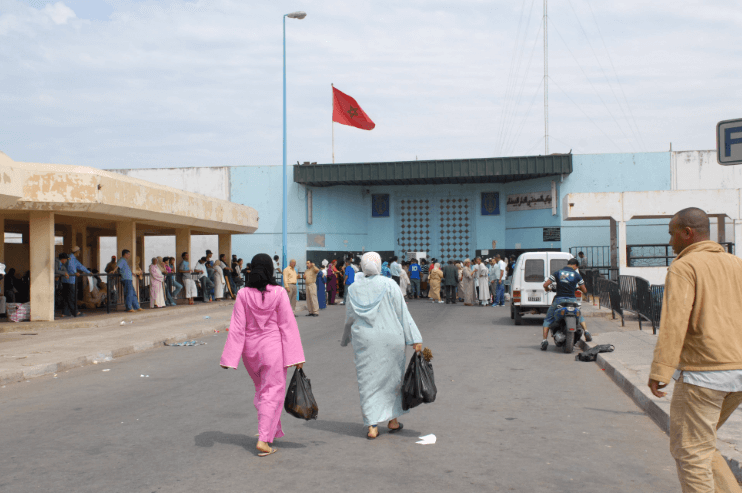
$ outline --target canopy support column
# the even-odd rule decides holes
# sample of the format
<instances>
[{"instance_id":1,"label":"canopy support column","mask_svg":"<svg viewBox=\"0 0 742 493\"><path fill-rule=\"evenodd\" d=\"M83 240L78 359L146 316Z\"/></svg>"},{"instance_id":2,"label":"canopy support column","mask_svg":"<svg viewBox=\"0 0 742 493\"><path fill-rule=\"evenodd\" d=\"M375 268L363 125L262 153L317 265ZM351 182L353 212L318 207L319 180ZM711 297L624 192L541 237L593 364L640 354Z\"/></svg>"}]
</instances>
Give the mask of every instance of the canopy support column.
<instances>
[{"instance_id":1,"label":"canopy support column","mask_svg":"<svg viewBox=\"0 0 742 493\"><path fill-rule=\"evenodd\" d=\"M176 266L179 265L182 260L181 255L185 252L190 254L191 250L191 232L190 228L175 228L176 238ZM190 261L191 268L195 264L196 260L192 259Z\"/></svg>"},{"instance_id":2,"label":"canopy support column","mask_svg":"<svg viewBox=\"0 0 742 493\"><path fill-rule=\"evenodd\" d=\"M232 234L218 234L218 255L224 254L226 259L225 262L227 265L231 267L231 258L232 250L231 246L232 240Z\"/></svg>"},{"instance_id":3,"label":"canopy support column","mask_svg":"<svg viewBox=\"0 0 742 493\"><path fill-rule=\"evenodd\" d=\"M54 321L54 300L55 288L54 284L55 248L55 236L54 213L45 211L30 211L29 232L30 239L29 246L30 260L29 264L31 275L30 298L30 321Z\"/></svg>"}]
</instances>

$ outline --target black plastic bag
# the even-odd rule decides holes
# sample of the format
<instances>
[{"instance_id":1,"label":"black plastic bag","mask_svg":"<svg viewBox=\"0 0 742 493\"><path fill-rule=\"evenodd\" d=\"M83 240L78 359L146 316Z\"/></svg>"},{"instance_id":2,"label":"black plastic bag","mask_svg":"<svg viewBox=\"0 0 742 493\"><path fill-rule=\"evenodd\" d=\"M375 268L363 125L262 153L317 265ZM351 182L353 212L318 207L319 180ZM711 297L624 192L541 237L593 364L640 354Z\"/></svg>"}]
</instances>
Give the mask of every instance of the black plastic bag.
<instances>
[{"instance_id":1,"label":"black plastic bag","mask_svg":"<svg viewBox=\"0 0 742 493\"><path fill-rule=\"evenodd\" d=\"M284 408L286 412L298 418L308 420L313 419L317 419L318 413L318 407L312 392L310 381L303 372L303 369L296 368L290 383L288 387L284 403Z\"/></svg>"},{"instance_id":2,"label":"black plastic bag","mask_svg":"<svg viewBox=\"0 0 742 493\"><path fill-rule=\"evenodd\" d=\"M420 352L415 352L412 357L406 371L402 387L402 402L403 410L407 410L415 407L423 403L431 403L435 401L437 393L437 389L435 385L433 368L431 363L425 360Z\"/></svg>"},{"instance_id":3,"label":"black plastic bag","mask_svg":"<svg viewBox=\"0 0 742 493\"><path fill-rule=\"evenodd\" d=\"M578 361L588 362L595 361L597 357L598 353L609 352L614 351L615 347L610 344L605 344L603 345L598 345L588 350L583 352L576 355L575 360Z\"/></svg>"}]
</instances>

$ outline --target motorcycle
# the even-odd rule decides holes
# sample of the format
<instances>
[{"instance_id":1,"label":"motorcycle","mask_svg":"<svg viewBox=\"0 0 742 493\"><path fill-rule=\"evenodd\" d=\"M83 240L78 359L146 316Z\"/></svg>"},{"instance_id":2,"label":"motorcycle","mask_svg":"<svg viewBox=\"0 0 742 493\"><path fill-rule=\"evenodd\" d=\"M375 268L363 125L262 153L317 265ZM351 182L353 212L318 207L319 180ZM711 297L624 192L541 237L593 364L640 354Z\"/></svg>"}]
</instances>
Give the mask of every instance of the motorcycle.
<instances>
[{"instance_id":1,"label":"motorcycle","mask_svg":"<svg viewBox=\"0 0 742 493\"><path fill-rule=\"evenodd\" d=\"M572 353L575 343L581 339L584 334L584 330L579 326L579 320L581 315L579 303L565 301L556 306L554 315L556 320L550 325L549 330L554 340L556 347L562 347L565 353Z\"/></svg>"}]
</instances>

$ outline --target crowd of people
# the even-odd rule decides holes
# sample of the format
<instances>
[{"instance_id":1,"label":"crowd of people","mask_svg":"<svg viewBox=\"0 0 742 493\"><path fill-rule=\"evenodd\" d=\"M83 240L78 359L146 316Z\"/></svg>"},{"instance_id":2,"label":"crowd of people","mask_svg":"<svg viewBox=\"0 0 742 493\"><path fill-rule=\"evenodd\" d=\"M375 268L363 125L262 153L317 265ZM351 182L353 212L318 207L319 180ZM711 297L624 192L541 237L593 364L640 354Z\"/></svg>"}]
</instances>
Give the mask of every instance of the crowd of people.
<instances>
[{"instance_id":1,"label":"crowd of people","mask_svg":"<svg viewBox=\"0 0 742 493\"><path fill-rule=\"evenodd\" d=\"M505 299L505 283L511 277L515 259L498 255L490 259L475 258L473 262L468 258L464 260L449 260L442 265L435 257L429 262L425 259L414 259L400 262L397 256L391 258L384 275L391 278L399 285L405 299L429 299L435 303L455 304L461 302L468 306L503 306Z\"/></svg>"},{"instance_id":2,"label":"crowd of people","mask_svg":"<svg viewBox=\"0 0 742 493\"><path fill-rule=\"evenodd\" d=\"M188 303L193 304L196 297L201 296L205 303L228 298L234 299L239 288L245 285L244 276L250 272L250 265L245 265L242 259L234 255L228 265L226 254L221 254L218 259L213 259L213 254L209 249L191 268L188 252L183 252L179 260L175 257L153 257L146 271L139 256L131 267L131 251L123 250L120 257L113 255L101 274L97 269L85 267L79 258L80 248L74 245L69 251L60 253L55 260L55 306L61 313L59 318L84 316L80 308L92 309L106 305L109 290L115 304L120 300L115 283L109 287L109 275L120 275L121 297L126 310L130 312L141 310L139 303L142 290L149 289L150 308L175 306L179 293L183 292ZM20 280L16 275L16 269L10 268L3 277L3 294L9 303L22 303L30 300L30 271Z\"/></svg>"},{"instance_id":3,"label":"crowd of people","mask_svg":"<svg viewBox=\"0 0 742 493\"><path fill-rule=\"evenodd\" d=\"M399 287L404 300L428 299L435 303L462 303L467 306L505 306L505 284L512 275L515 259L497 255L490 259L475 258L473 262L469 259L462 261L450 260L443 266L435 259L412 259L408 261L401 261L395 256L381 263L380 276L389 278ZM293 311L299 298L297 286L300 279L304 279L308 316L318 317L320 311L330 305L345 304L345 296L349 287L364 276L360 257L351 257L341 260L322 260L320 267L308 260L304 272L297 271L297 262L292 258L287 267L281 271L278 255L273 258L274 275L282 280L283 287L287 292Z\"/></svg>"}]
</instances>

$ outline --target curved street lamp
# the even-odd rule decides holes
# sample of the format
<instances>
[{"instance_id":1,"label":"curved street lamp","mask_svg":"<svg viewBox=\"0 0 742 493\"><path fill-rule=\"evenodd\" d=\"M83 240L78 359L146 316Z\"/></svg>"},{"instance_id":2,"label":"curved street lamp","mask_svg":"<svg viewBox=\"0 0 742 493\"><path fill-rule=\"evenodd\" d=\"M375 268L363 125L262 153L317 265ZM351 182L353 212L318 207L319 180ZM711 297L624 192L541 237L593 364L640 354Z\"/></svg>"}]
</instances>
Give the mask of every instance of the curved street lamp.
<instances>
[{"instance_id":1,"label":"curved street lamp","mask_svg":"<svg viewBox=\"0 0 742 493\"><path fill-rule=\"evenodd\" d=\"M307 13L300 11L283 15L283 203L282 226L282 270L286 268L287 264L287 137L286 94L286 40L285 21L286 17L294 19L304 19Z\"/></svg>"}]
</instances>

